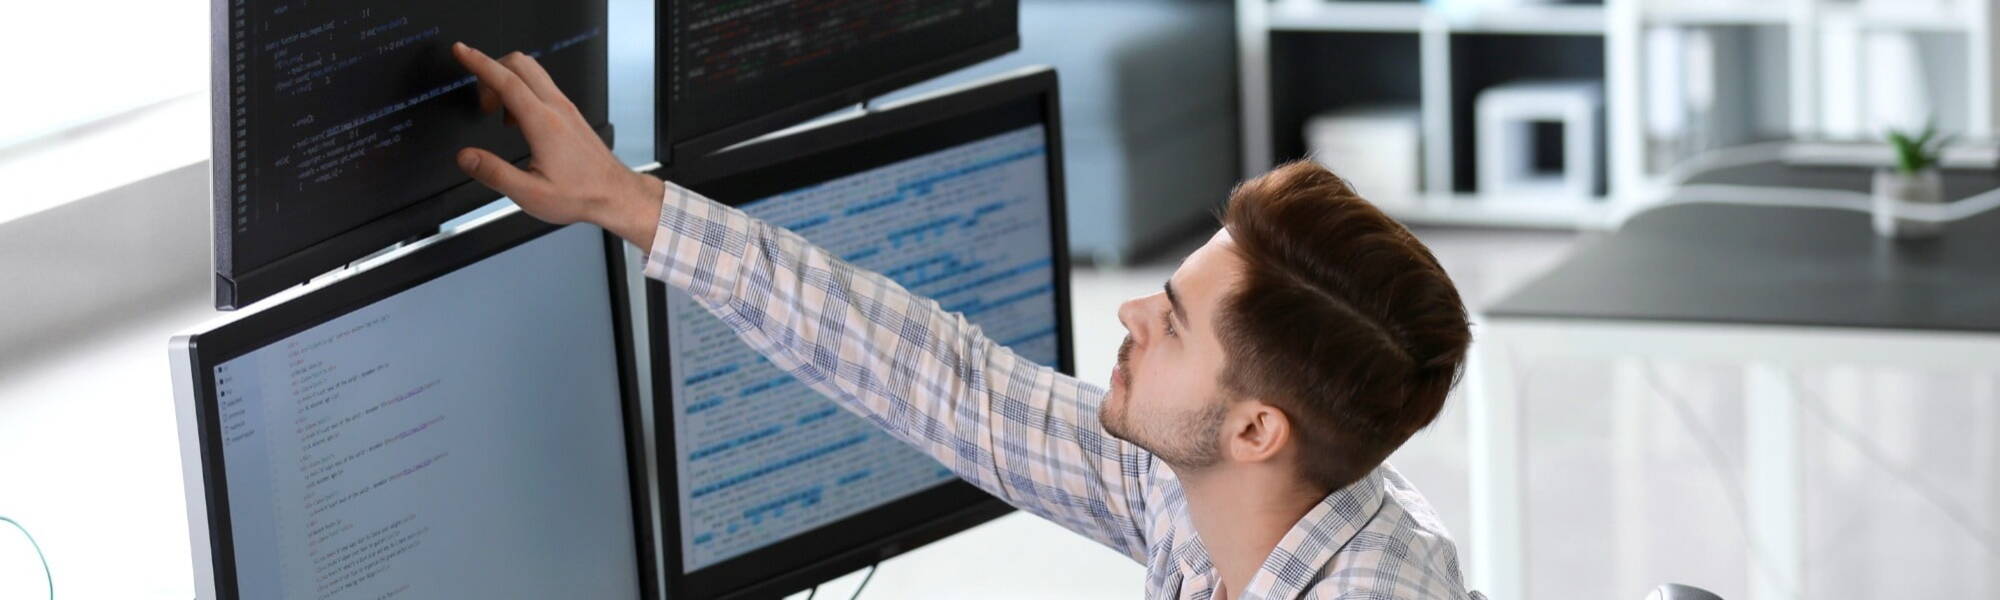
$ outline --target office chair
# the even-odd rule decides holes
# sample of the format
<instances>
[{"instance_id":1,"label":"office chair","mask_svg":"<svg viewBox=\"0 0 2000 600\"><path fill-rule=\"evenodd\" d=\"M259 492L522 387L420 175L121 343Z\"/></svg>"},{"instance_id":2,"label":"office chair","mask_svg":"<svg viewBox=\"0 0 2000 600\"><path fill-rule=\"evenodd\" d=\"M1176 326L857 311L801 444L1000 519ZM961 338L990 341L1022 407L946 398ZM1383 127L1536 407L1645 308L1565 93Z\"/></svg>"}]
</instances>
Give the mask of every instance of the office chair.
<instances>
[{"instance_id":1,"label":"office chair","mask_svg":"<svg viewBox=\"0 0 2000 600\"><path fill-rule=\"evenodd\" d=\"M1721 597L1703 589L1687 585L1668 583L1660 586L1649 593L1645 600L1722 600Z\"/></svg>"}]
</instances>

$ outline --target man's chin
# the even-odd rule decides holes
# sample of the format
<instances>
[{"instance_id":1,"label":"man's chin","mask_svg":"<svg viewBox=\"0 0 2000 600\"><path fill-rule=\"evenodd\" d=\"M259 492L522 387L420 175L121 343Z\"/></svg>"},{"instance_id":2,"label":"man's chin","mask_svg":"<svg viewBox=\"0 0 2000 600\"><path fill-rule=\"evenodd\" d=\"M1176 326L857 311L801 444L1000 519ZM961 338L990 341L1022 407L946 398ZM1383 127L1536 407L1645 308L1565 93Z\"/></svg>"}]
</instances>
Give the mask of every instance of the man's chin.
<instances>
[{"instance_id":1,"label":"man's chin","mask_svg":"<svg viewBox=\"0 0 2000 600\"><path fill-rule=\"evenodd\" d=\"M1112 438L1131 445L1150 454L1155 452L1150 444L1145 443L1123 427L1125 423L1125 414L1109 411L1100 411L1100 418L1104 431Z\"/></svg>"},{"instance_id":2,"label":"man's chin","mask_svg":"<svg viewBox=\"0 0 2000 600\"><path fill-rule=\"evenodd\" d=\"M1129 442L1122 427L1126 412L1122 406L1123 400L1118 390L1114 388L1106 397L1098 412L1099 423L1112 437Z\"/></svg>"}]
</instances>

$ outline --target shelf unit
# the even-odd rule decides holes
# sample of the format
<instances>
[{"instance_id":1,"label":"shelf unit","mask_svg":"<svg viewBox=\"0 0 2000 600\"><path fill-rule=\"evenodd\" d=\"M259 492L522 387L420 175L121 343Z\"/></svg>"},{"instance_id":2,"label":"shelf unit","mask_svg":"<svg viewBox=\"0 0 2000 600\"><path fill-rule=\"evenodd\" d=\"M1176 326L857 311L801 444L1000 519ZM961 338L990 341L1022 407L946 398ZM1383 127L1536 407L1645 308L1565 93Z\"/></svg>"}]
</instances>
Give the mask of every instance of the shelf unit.
<instances>
[{"instance_id":1,"label":"shelf unit","mask_svg":"<svg viewBox=\"0 0 2000 600\"><path fill-rule=\"evenodd\" d=\"M1410 200L1380 203L1383 209L1405 222L1436 225L1574 229L1604 227L1616 212L1604 198L1498 198L1474 189L1472 103L1478 91L1508 80L1562 78L1603 79L1607 6L1600 4L1521 5L1501 10L1471 10L1414 2L1356 2L1309 0L1241 0L1237 3L1243 122L1242 167L1246 175L1264 171L1279 161L1305 155L1301 127L1306 119L1324 110L1392 104L1417 107L1423 144L1420 194ZM1323 69L1339 75L1317 76Z\"/></svg>"},{"instance_id":2,"label":"shelf unit","mask_svg":"<svg viewBox=\"0 0 2000 600\"><path fill-rule=\"evenodd\" d=\"M1417 2L1316 0L1276 0L1268 3L1268 29L1276 31L1354 31L1417 32L1433 20L1449 31L1466 32L1539 34L1603 34L1605 24L1605 7L1595 4L1525 5L1504 10L1452 11Z\"/></svg>"},{"instance_id":3,"label":"shelf unit","mask_svg":"<svg viewBox=\"0 0 2000 600\"><path fill-rule=\"evenodd\" d=\"M1931 118L1963 139L1991 139L2000 117L1994 98L1996 0L1779 0L1759 3L1718 0L1609 0L1614 80L1610 87L1621 97L1614 101L1611 148L1614 188L1643 202L1660 197L1672 185L1675 166L1694 157L1733 145L1785 139L1877 140L1886 126L1914 127ZM1704 34L1717 54L1716 64L1748 70L1742 79L1763 82L1727 93L1718 88L1714 106L1738 105L1737 113L1763 113L1733 123L1737 137L1723 137L1665 152L1650 114L1664 95L1647 84L1644 68L1650 58L1643 38L1663 30ZM1890 58L1869 49L1871 41L1898 42L1914 60L1898 65L1875 63ZM1916 90L1885 105L1883 91ZM1762 101L1762 108L1742 108Z\"/></svg>"},{"instance_id":4,"label":"shelf unit","mask_svg":"<svg viewBox=\"0 0 2000 600\"><path fill-rule=\"evenodd\" d=\"M1921 86L1920 103L1963 139L1991 139L2000 116L1994 100L1997 0L1603 0L1599 3L1538 3L1519 0L1394 1L1376 0L1237 0L1242 122L1241 166L1246 176L1304 154L1301 124L1320 111L1394 104L1417 107L1423 143L1422 190L1414 201L1384 202L1384 210L1411 224L1602 229L1665 197L1679 165L1730 147L1790 139L1873 138L1883 121L1923 121L1922 116L1881 114L1883 81L1867 81L1870 38L1906 36L1923 73L1913 78L1894 68L1875 68L1904 87ZM1470 101L1484 87L1515 79L1598 78L1605 89L1605 194L1595 199L1498 198L1474 188ZM1695 41L1709 61L1676 82L1647 71L1661 60L1660 37ZM1704 98L1697 108L1673 105L1690 95ZM1661 123L1677 121L1680 128L1663 135Z\"/></svg>"}]
</instances>

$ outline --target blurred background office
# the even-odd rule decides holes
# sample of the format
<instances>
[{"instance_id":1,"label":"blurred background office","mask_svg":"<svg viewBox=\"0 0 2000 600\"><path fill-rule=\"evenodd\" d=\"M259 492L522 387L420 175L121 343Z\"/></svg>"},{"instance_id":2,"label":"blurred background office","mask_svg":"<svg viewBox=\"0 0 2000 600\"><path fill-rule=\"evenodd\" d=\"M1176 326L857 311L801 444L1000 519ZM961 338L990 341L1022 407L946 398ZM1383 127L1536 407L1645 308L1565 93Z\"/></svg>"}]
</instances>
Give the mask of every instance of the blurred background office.
<instances>
[{"instance_id":1,"label":"blurred background office","mask_svg":"<svg viewBox=\"0 0 2000 600\"><path fill-rule=\"evenodd\" d=\"M1078 366L1084 380L1106 381L1122 330L1112 316L1120 300L1152 291L1214 228L1212 212L1236 181L1294 158L1321 160L1424 239L1454 276L1475 313L1476 359L1441 419L1390 459L1425 492L1455 536L1471 584L1496 598L1640 598L1664 581L1695 584L1729 598L2000 597L2000 219L1995 128L2000 125L2000 0L1439 0L1021 0L1022 51L897 95L902 97L1026 64L1054 64L1062 76ZM180 464L162 340L210 317L208 0L11 3L0 15L0 263L0 513L31 529L39 546L0 526L0 598L41 595L43 553L65 598L190 598L192 591ZM868 590L876 598L1139 598L1142 569L1124 557L1020 513L887 562ZM635 166L653 160L653 1L611 0L611 108L620 158ZM1932 128L1945 143L1915 144L1915 165L1888 138Z\"/></svg>"}]
</instances>

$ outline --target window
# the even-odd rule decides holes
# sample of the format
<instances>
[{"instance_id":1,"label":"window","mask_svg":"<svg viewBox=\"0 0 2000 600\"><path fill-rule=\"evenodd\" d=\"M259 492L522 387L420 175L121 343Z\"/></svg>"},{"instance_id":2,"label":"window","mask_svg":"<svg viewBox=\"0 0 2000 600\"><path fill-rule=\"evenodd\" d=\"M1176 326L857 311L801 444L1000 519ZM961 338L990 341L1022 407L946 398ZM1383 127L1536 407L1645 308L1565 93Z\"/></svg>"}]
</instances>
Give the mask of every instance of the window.
<instances>
[{"instance_id":1,"label":"window","mask_svg":"<svg viewBox=\"0 0 2000 600\"><path fill-rule=\"evenodd\" d=\"M1 222L199 161L207 155L208 0L30 0L0 8L0 77L9 93L0 96L0 181L7 181L7 194L0 202Z\"/></svg>"},{"instance_id":2,"label":"window","mask_svg":"<svg viewBox=\"0 0 2000 600\"><path fill-rule=\"evenodd\" d=\"M0 150L11 149L69 130L205 90L208 72L208 0L82 1L38 0L11 4L0 22L0 71L12 93L0 98Z\"/></svg>"}]
</instances>

